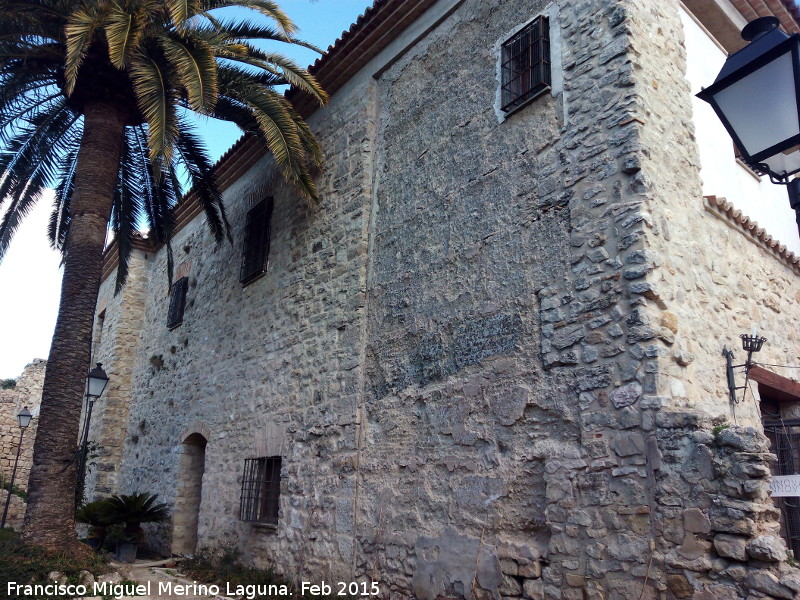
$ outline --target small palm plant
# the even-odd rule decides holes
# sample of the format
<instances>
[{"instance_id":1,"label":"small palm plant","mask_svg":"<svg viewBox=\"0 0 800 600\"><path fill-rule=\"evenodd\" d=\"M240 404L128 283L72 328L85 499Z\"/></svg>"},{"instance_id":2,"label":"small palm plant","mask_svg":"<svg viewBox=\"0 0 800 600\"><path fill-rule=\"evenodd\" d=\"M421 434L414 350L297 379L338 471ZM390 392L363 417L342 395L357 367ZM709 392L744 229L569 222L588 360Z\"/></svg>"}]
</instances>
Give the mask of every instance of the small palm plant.
<instances>
[{"instance_id":1,"label":"small palm plant","mask_svg":"<svg viewBox=\"0 0 800 600\"><path fill-rule=\"evenodd\" d=\"M107 534L108 527L114 523L113 519L109 512L108 501L105 499L100 499L85 504L78 509L75 516L77 522L90 525L89 536L89 544L96 548L102 548L104 542Z\"/></svg>"},{"instance_id":2,"label":"small palm plant","mask_svg":"<svg viewBox=\"0 0 800 600\"><path fill-rule=\"evenodd\" d=\"M107 514L113 523L125 523L124 535L126 540L134 541L141 538L143 531L141 527L141 523L153 523L162 522L169 518L168 504L157 503L157 494L136 493L131 495L116 495L104 501Z\"/></svg>"}]
</instances>

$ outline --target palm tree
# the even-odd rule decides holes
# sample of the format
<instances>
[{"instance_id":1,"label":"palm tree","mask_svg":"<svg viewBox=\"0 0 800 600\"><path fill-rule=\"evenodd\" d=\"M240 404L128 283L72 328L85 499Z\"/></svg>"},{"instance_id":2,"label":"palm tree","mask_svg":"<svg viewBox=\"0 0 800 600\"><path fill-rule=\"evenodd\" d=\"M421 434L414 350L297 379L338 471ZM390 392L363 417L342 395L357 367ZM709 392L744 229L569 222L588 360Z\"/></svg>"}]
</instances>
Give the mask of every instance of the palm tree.
<instances>
[{"instance_id":1,"label":"palm tree","mask_svg":"<svg viewBox=\"0 0 800 600\"><path fill-rule=\"evenodd\" d=\"M24 536L29 542L48 547L75 547L74 517L75 455L96 298L99 290L104 242L109 224L119 244L118 288L124 283L133 230L144 220L156 242L168 243L173 229L172 208L181 197L181 173L187 174L217 242L231 235L206 149L186 116L191 112L235 122L244 130L263 139L284 175L310 201L318 198L310 170L322 159L311 130L274 86L289 84L313 96L321 104L328 98L311 75L278 53L261 49L258 39L309 46L294 37L295 26L272 0L0 0L0 202L7 206L0 224L0 259L19 224L48 187L56 190L49 232L52 245L62 251L64 272L60 306L45 377L39 431L35 444ZM229 6L253 19L230 18Z\"/></svg>"}]
</instances>

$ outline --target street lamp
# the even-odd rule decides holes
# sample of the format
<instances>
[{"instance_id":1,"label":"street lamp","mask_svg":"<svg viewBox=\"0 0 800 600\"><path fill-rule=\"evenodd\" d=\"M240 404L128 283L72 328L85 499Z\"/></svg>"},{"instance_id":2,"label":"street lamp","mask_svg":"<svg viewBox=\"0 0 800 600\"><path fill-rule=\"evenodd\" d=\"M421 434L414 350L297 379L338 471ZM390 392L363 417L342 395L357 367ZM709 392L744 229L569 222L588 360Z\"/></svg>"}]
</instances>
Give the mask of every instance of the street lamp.
<instances>
[{"instance_id":1,"label":"street lamp","mask_svg":"<svg viewBox=\"0 0 800 600\"><path fill-rule=\"evenodd\" d=\"M19 459L21 451L24 434L31 421L33 416L26 406L17 416L19 426L21 430L20 439L9 485L4 509L0 523L0 528L5 528L6 521L8 512Z\"/></svg>"},{"instance_id":2,"label":"street lamp","mask_svg":"<svg viewBox=\"0 0 800 600\"><path fill-rule=\"evenodd\" d=\"M727 59L714 83L696 95L711 105L742 154L742 159L756 172L769 175L772 182L787 185L791 207L796 211L798 225L800 229L800 182L788 178L800 170L800 36L794 34L790 36L778 28L780 21L775 17L761 17L748 24L742 31L742 37L750 43Z\"/></svg>"},{"instance_id":3,"label":"street lamp","mask_svg":"<svg viewBox=\"0 0 800 600\"><path fill-rule=\"evenodd\" d=\"M102 363L97 363L96 367L92 368L87 377L87 390L86 394L87 402L87 413L84 423L82 439L80 450L80 457L78 469L77 497L80 502L83 498L83 493L85 482L85 474L88 452L88 442L89 428L94 401L101 396L110 379L102 368Z\"/></svg>"}]
</instances>

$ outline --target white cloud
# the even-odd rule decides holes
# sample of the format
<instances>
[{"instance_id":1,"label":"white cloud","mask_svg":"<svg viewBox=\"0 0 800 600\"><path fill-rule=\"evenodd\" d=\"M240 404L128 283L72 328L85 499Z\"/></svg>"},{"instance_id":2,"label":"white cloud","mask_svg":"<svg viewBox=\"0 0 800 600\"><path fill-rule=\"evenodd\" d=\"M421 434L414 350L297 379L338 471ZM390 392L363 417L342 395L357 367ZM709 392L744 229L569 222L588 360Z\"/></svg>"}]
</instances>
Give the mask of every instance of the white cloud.
<instances>
[{"instance_id":1,"label":"white cloud","mask_svg":"<svg viewBox=\"0 0 800 600\"><path fill-rule=\"evenodd\" d=\"M52 193L41 199L19 228L5 257L0 264L0 378L16 377L33 358L47 358L57 315L61 283L60 254L50 248L47 237L47 228L52 202Z\"/></svg>"}]
</instances>

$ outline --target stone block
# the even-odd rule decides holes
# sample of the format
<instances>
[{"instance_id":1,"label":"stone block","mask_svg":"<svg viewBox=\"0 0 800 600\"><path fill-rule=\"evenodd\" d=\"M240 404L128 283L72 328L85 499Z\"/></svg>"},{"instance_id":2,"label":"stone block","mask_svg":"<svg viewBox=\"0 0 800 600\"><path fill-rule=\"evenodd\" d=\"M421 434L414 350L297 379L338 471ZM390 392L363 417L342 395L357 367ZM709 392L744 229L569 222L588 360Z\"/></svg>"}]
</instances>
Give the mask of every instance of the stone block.
<instances>
[{"instance_id":1,"label":"stone block","mask_svg":"<svg viewBox=\"0 0 800 600\"><path fill-rule=\"evenodd\" d=\"M668 429L677 428L700 428L702 423L708 418L698 411L660 411L656 417L656 423L657 427Z\"/></svg>"},{"instance_id":2,"label":"stone block","mask_svg":"<svg viewBox=\"0 0 800 600\"><path fill-rule=\"evenodd\" d=\"M505 574L503 574L501 583L497 590L504 596L520 596L523 592L523 588L519 581L515 578Z\"/></svg>"},{"instance_id":3,"label":"stone block","mask_svg":"<svg viewBox=\"0 0 800 600\"><path fill-rule=\"evenodd\" d=\"M699 539L693 534L687 532L681 545L676 551L685 558L690 560L694 560L706 555L710 549L711 545L710 543Z\"/></svg>"},{"instance_id":4,"label":"stone block","mask_svg":"<svg viewBox=\"0 0 800 600\"><path fill-rule=\"evenodd\" d=\"M618 388L611 392L609 397L616 408L620 408L634 404L642 395L642 387L638 382L634 382Z\"/></svg>"},{"instance_id":5,"label":"stone block","mask_svg":"<svg viewBox=\"0 0 800 600\"><path fill-rule=\"evenodd\" d=\"M667 576L667 581L666 583L667 587L677 599L691 598L694 593L694 588L685 576L681 574L672 574Z\"/></svg>"},{"instance_id":6,"label":"stone block","mask_svg":"<svg viewBox=\"0 0 800 600\"><path fill-rule=\"evenodd\" d=\"M800 574L797 570L793 570L792 572L782 575L780 579L780 583L796 592L800 592Z\"/></svg>"},{"instance_id":7,"label":"stone block","mask_svg":"<svg viewBox=\"0 0 800 600\"><path fill-rule=\"evenodd\" d=\"M683 518L684 528L687 532L694 533L709 533L711 530L711 525L710 521L703 511L697 508L691 508L683 511Z\"/></svg>"},{"instance_id":8,"label":"stone block","mask_svg":"<svg viewBox=\"0 0 800 600\"><path fill-rule=\"evenodd\" d=\"M644 454L646 448L646 444L643 436L638 433L631 432L627 433L620 433L615 436L611 444L611 448L621 457L625 457Z\"/></svg>"},{"instance_id":9,"label":"stone block","mask_svg":"<svg viewBox=\"0 0 800 600\"><path fill-rule=\"evenodd\" d=\"M544 582L540 579L526 579L523 584L523 590L524 598L531 600L544 600L545 597L544 592Z\"/></svg>"},{"instance_id":10,"label":"stone block","mask_svg":"<svg viewBox=\"0 0 800 600\"><path fill-rule=\"evenodd\" d=\"M740 561L747 561L747 539L742 537L724 534L719 534L714 537L713 544L715 549L720 556Z\"/></svg>"},{"instance_id":11,"label":"stone block","mask_svg":"<svg viewBox=\"0 0 800 600\"><path fill-rule=\"evenodd\" d=\"M762 453L770 451L768 441L762 434L752 427L729 427L724 429L718 434L717 439L721 445L731 447L744 452Z\"/></svg>"},{"instance_id":12,"label":"stone block","mask_svg":"<svg viewBox=\"0 0 800 600\"><path fill-rule=\"evenodd\" d=\"M518 571L518 575L524 577L528 579L539 579L542 575L542 569L540 561L534 561L527 564L523 564L519 565Z\"/></svg>"},{"instance_id":13,"label":"stone block","mask_svg":"<svg viewBox=\"0 0 800 600\"><path fill-rule=\"evenodd\" d=\"M752 559L768 562L782 562L786 560L787 556L786 548L782 539L776 536L770 535L759 536L750 541L747 545L747 553Z\"/></svg>"},{"instance_id":14,"label":"stone block","mask_svg":"<svg viewBox=\"0 0 800 600\"><path fill-rule=\"evenodd\" d=\"M766 570L760 569L751 569L747 577L746 582L749 587L769 595L770 597L790 600L794 598L795 594L793 590L781 584L777 577L772 573Z\"/></svg>"}]
</instances>

